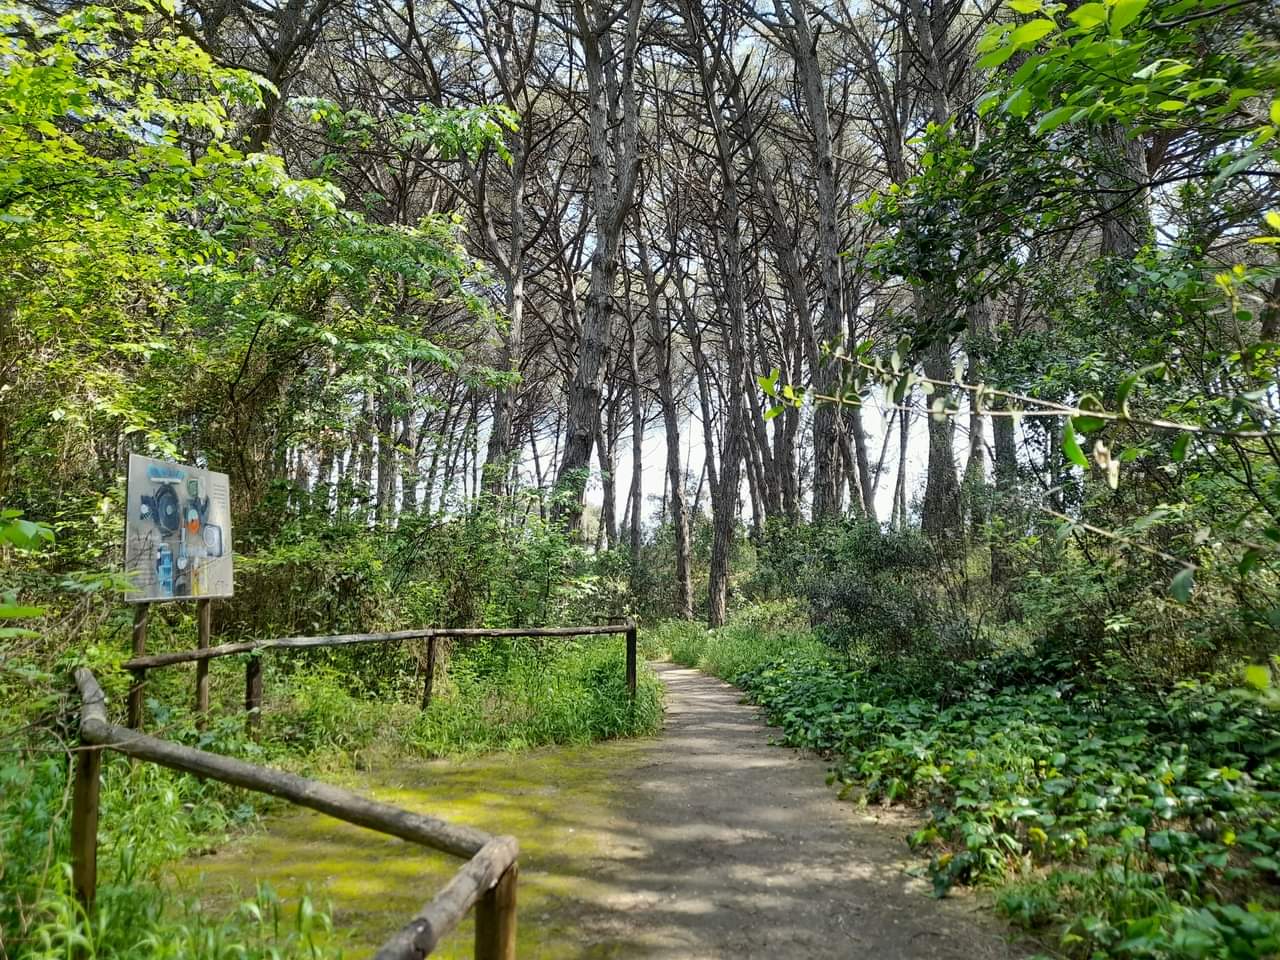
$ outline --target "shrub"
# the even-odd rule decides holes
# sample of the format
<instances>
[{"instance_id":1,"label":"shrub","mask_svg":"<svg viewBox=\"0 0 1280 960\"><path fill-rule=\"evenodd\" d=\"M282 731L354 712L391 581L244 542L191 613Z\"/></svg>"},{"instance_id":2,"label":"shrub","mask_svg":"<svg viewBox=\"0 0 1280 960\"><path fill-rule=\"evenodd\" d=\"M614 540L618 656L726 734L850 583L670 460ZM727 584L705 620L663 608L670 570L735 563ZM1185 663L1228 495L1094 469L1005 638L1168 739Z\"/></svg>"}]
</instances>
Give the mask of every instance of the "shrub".
<instances>
[{"instance_id":1,"label":"shrub","mask_svg":"<svg viewBox=\"0 0 1280 960\"><path fill-rule=\"evenodd\" d=\"M968 659L985 651L981 628L964 603L961 590L930 542L917 531L886 531L872 521L852 520L810 524L769 524L761 551L763 559L755 589L766 596L796 596L804 601L816 637L853 662L876 658L917 658L932 662Z\"/></svg>"},{"instance_id":2,"label":"shrub","mask_svg":"<svg viewBox=\"0 0 1280 960\"><path fill-rule=\"evenodd\" d=\"M1063 949L1073 956L1261 957L1273 954L1280 902L1274 887L1280 872L1280 766L1280 716L1253 699L1206 683L1186 683L1155 700L1117 677L1104 685L1074 682L979 691L948 706L912 695L885 669L852 670L836 663L787 659L756 668L738 679L791 743L830 756L842 794L867 802L909 801L929 810L928 823L911 841L931 856L930 871L939 894L955 883L1000 882L1060 864L1069 868L1004 892L1000 903L1011 917L1029 926L1057 925Z\"/></svg>"},{"instance_id":3,"label":"shrub","mask_svg":"<svg viewBox=\"0 0 1280 960\"><path fill-rule=\"evenodd\" d=\"M775 601L750 605L735 613L725 627L709 631L699 625L681 621L667 621L644 633L644 647L651 655L662 652L676 662L697 668L734 683L740 674L783 656L822 661L830 655L829 649L817 641L805 624L803 612L795 602Z\"/></svg>"},{"instance_id":4,"label":"shrub","mask_svg":"<svg viewBox=\"0 0 1280 960\"><path fill-rule=\"evenodd\" d=\"M526 640L491 640L455 649L446 676L438 685L430 708L416 717L406 733L409 747L431 757L496 749L519 749L555 743L585 743L599 739L652 734L661 724L661 686L650 671L640 670L635 704L631 704L625 682L625 649L616 638L553 641L545 647Z\"/></svg>"}]
</instances>

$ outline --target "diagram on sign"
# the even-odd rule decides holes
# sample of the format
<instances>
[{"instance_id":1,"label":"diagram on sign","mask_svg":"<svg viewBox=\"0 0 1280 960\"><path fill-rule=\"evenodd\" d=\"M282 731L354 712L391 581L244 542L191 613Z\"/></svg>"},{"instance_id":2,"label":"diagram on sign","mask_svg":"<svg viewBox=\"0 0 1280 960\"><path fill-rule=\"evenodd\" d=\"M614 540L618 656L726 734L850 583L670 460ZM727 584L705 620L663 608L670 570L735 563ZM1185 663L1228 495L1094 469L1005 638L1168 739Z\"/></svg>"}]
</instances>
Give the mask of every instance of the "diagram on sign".
<instances>
[{"instance_id":1,"label":"diagram on sign","mask_svg":"<svg viewBox=\"0 0 1280 960\"><path fill-rule=\"evenodd\" d=\"M229 492L227 475L177 463L130 455L127 491L125 568L134 589L128 599L137 602L202 597L226 597L232 595L233 576Z\"/></svg>"}]
</instances>

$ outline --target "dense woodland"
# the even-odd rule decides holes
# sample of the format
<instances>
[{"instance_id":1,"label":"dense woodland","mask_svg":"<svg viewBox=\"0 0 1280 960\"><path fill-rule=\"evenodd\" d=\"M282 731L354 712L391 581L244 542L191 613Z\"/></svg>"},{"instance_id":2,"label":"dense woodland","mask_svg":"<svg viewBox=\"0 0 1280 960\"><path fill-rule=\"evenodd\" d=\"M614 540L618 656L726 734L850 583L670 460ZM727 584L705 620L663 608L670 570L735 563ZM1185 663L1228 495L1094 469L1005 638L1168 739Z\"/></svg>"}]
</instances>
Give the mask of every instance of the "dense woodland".
<instances>
[{"instance_id":1,"label":"dense woodland","mask_svg":"<svg viewBox=\"0 0 1280 960\"><path fill-rule=\"evenodd\" d=\"M64 877L71 665L91 663L121 702L129 637L121 547L126 460L133 451L228 473L235 521L236 598L214 604L214 633L227 640L424 626L560 625L639 617L651 656L668 654L740 683L799 744L828 755L845 798L926 807L930 825L913 839L941 894L955 883L1004 884L1000 908L1051 951L1078 956L1266 957L1280 952L1280 705L1273 685L1280 618L1280 15L1272 0L779 0L755 4L674 0L42 0L0 8L0 781L0 956L54 957L88 936L96 956L267 956L268 926L213 920L165 897L163 866L253 814L242 796L193 779L119 768L120 837L166 836L119 861L114 928L76 914ZM149 707L172 737L307 770L392 740L428 756L652 732L661 721L657 681L643 678L643 711L617 714L619 652L598 643L548 650L494 642L453 649L438 705L415 713L423 650L330 653L275 678L263 743L249 742L235 723L198 730L182 682L157 687ZM194 609L177 603L152 611L153 650L193 645ZM309 929L280 949L312 950Z\"/></svg>"}]
</instances>

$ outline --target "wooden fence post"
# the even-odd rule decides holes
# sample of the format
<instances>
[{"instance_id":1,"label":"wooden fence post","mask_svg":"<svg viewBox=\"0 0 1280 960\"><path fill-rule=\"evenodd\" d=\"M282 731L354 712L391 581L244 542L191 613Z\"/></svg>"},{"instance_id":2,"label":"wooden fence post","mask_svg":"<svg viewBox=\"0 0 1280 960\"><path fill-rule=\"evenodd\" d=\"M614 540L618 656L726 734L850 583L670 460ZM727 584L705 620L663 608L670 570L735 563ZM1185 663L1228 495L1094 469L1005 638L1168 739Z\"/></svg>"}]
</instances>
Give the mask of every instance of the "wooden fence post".
<instances>
[{"instance_id":1,"label":"wooden fence post","mask_svg":"<svg viewBox=\"0 0 1280 960\"><path fill-rule=\"evenodd\" d=\"M144 703L144 694L146 678L146 669L131 669L131 682L128 694L127 707L127 719L126 724L129 728L140 731L143 725Z\"/></svg>"},{"instance_id":2,"label":"wooden fence post","mask_svg":"<svg viewBox=\"0 0 1280 960\"><path fill-rule=\"evenodd\" d=\"M476 916L474 954L475 960L515 960L517 923L516 900L518 873L518 864L513 862L496 883L476 904Z\"/></svg>"},{"instance_id":3,"label":"wooden fence post","mask_svg":"<svg viewBox=\"0 0 1280 960\"><path fill-rule=\"evenodd\" d=\"M203 729L205 725L209 708L209 660L205 659L196 662L196 694L195 705L198 726ZM198 637L198 649L208 649L211 641L211 600L207 598L198 600L197 615Z\"/></svg>"},{"instance_id":4,"label":"wooden fence post","mask_svg":"<svg viewBox=\"0 0 1280 960\"><path fill-rule=\"evenodd\" d=\"M149 603L143 602L134 605L134 619L132 641L133 657L139 657L146 654L146 643L149 615Z\"/></svg>"},{"instance_id":5,"label":"wooden fence post","mask_svg":"<svg viewBox=\"0 0 1280 960\"><path fill-rule=\"evenodd\" d=\"M262 660L257 654L251 654L248 658L246 664L246 683L245 706L247 714L246 721L246 728L250 735L256 738L259 724L263 697Z\"/></svg>"},{"instance_id":6,"label":"wooden fence post","mask_svg":"<svg viewBox=\"0 0 1280 960\"><path fill-rule=\"evenodd\" d=\"M76 754L73 793L71 832L73 887L77 899L87 913L92 909L96 895L97 868L96 870L102 749L82 744Z\"/></svg>"},{"instance_id":7,"label":"wooden fence post","mask_svg":"<svg viewBox=\"0 0 1280 960\"><path fill-rule=\"evenodd\" d=\"M433 683L436 666L437 646L437 637L429 636L427 642L427 657L421 709L425 711L430 706L433 690Z\"/></svg>"},{"instance_id":8,"label":"wooden fence post","mask_svg":"<svg viewBox=\"0 0 1280 960\"><path fill-rule=\"evenodd\" d=\"M637 626L634 620L629 620L626 632L626 682L630 698L634 701L637 691Z\"/></svg>"},{"instance_id":9,"label":"wooden fence post","mask_svg":"<svg viewBox=\"0 0 1280 960\"><path fill-rule=\"evenodd\" d=\"M146 677L146 670L134 670L132 674L132 681L128 696L127 707L127 726L136 730L142 730L144 715L144 685ZM135 605L132 635L132 654L134 658L145 656L150 604L145 602Z\"/></svg>"}]
</instances>

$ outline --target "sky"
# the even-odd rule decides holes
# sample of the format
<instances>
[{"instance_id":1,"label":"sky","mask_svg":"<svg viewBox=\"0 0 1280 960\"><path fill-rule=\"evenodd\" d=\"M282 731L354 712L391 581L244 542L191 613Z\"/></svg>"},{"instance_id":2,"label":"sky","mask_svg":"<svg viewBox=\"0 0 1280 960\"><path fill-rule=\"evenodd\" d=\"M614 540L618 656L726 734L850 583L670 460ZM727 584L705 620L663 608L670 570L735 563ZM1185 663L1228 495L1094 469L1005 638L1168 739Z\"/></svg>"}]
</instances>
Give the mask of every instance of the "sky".
<instances>
[{"instance_id":1,"label":"sky","mask_svg":"<svg viewBox=\"0 0 1280 960\"><path fill-rule=\"evenodd\" d=\"M643 519L650 524L659 511L665 484L666 439L660 421L647 426L643 446L642 463ZM925 475L928 444L926 421L917 414L912 418L908 443L908 503L919 492ZM696 476L701 474L705 459L701 419L686 408L681 422L682 458L686 471ZM876 492L876 512L881 521L888 521L892 507L893 486L897 471L897 438L891 441L885 460L885 473ZM631 437L629 429L618 440L616 507L619 518L626 504L632 472ZM887 416L873 399L863 407L863 422L867 437L868 456L874 461L878 457L884 434ZM593 476L586 493L586 504L599 508L603 502L603 487L599 480L598 463L593 459ZM962 457L967 436L967 424L962 417L956 429L956 454ZM750 518L750 496L744 475L741 494L744 518ZM704 510L710 494L704 492Z\"/></svg>"}]
</instances>

